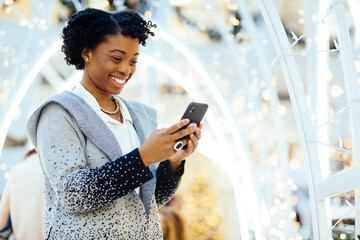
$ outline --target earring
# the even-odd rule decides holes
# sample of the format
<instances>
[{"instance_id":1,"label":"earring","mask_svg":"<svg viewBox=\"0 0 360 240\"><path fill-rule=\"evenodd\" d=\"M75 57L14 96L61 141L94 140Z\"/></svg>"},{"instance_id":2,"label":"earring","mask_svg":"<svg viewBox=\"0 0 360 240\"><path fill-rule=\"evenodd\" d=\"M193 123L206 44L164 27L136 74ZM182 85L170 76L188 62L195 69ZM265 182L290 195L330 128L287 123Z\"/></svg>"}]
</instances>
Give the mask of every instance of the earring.
<instances>
[{"instance_id":1,"label":"earring","mask_svg":"<svg viewBox=\"0 0 360 240\"><path fill-rule=\"evenodd\" d=\"M88 61L90 59L86 58L85 60Z\"/></svg>"}]
</instances>

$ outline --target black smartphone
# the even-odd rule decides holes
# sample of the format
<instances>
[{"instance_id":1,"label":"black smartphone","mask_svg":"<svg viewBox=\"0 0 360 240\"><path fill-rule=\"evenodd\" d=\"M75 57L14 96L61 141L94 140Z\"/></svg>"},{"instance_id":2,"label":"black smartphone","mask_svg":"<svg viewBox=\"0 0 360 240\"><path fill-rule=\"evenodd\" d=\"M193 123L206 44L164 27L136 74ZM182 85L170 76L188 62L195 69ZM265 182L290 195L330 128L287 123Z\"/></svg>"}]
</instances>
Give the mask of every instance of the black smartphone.
<instances>
[{"instance_id":1,"label":"black smartphone","mask_svg":"<svg viewBox=\"0 0 360 240\"><path fill-rule=\"evenodd\" d=\"M181 119L183 119L187 118L190 120L189 124L188 124L179 129L178 131L187 127L188 127L188 125L192 123L196 123L198 127L199 126L201 121L203 118L208 108L208 105L204 103L192 102L188 105L188 106L183 115ZM190 137L187 135L178 140L180 140L185 139Z\"/></svg>"}]
</instances>

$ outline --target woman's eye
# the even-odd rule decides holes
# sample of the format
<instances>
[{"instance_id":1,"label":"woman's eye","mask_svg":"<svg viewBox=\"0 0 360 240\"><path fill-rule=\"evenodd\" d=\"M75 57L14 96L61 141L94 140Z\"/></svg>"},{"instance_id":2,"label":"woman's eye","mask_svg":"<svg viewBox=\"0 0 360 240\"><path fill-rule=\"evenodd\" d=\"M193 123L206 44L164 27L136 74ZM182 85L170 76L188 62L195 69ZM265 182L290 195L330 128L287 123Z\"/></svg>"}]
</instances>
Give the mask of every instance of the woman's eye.
<instances>
[{"instance_id":1,"label":"woman's eye","mask_svg":"<svg viewBox=\"0 0 360 240\"><path fill-rule=\"evenodd\" d=\"M132 66L133 65L136 65L137 63L137 61L131 61Z\"/></svg>"},{"instance_id":2,"label":"woman's eye","mask_svg":"<svg viewBox=\"0 0 360 240\"><path fill-rule=\"evenodd\" d=\"M113 57L113 59L117 61L121 61L122 59L121 58Z\"/></svg>"}]
</instances>

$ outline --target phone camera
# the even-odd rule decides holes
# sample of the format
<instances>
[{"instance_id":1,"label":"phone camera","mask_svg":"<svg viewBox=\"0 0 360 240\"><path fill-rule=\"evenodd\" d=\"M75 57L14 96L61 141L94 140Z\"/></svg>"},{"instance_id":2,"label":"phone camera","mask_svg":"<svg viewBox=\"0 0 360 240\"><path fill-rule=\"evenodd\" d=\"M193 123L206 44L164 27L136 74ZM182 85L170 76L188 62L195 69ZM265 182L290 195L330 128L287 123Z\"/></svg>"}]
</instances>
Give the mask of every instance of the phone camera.
<instances>
[{"instance_id":1,"label":"phone camera","mask_svg":"<svg viewBox=\"0 0 360 240\"><path fill-rule=\"evenodd\" d=\"M194 107L193 105L189 112L192 113L195 109L196 108L194 104Z\"/></svg>"}]
</instances>

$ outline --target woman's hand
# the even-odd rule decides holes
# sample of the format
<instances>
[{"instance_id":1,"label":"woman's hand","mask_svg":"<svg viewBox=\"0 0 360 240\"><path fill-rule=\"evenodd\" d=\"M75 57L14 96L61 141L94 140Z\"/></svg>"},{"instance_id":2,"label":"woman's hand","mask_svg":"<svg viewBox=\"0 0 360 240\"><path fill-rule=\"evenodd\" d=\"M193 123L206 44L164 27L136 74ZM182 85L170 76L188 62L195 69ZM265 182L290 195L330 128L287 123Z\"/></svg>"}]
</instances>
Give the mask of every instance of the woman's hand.
<instances>
[{"instance_id":1,"label":"woman's hand","mask_svg":"<svg viewBox=\"0 0 360 240\"><path fill-rule=\"evenodd\" d=\"M168 128L159 129L153 132L146 140L143 145L139 147L139 152L142 159L146 167L147 166L159 162L163 161L170 158L175 154L174 145L176 144L176 140L181 138L194 132L196 128L192 127L187 128L177 131L182 127L189 123L189 119L184 119Z\"/></svg>"},{"instance_id":2,"label":"woman's hand","mask_svg":"<svg viewBox=\"0 0 360 240\"><path fill-rule=\"evenodd\" d=\"M183 149L175 153L172 157L168 158L171 166L172 172L175 172L180 165L182 160L184 159L193 153L196 149L198 145L198 141L200 140L201 136L201 130L203 126L203 124L200 124L200 126L196 128L195 132L190 134L190 139L188 139L187 145L187 149Z\"/></svg>"}]
</instances>

